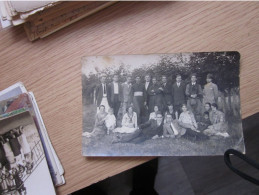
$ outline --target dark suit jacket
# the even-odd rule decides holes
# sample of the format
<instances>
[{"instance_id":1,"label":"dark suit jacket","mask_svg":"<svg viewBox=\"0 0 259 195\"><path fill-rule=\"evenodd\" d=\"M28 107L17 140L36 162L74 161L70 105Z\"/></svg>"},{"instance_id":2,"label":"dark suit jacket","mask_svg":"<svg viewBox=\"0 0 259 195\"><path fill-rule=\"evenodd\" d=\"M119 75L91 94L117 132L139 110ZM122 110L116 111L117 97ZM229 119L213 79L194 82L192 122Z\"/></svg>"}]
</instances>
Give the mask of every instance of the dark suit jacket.
<instances>
[{"instance_id":1,"label":"dark suit jacket","mask_svg":"<svg viewBox=\"0 0 259 195\"><path fill-rule=\"evenodd\" d=\"M197 94L196 95L198 96L194 99L198 99L202 98L203 92L201 86L196 82L195 86L194 84L193 86L190 82L186 87L186 89L185 93L188 98L191 99L191 95Z\"/></svg>"},{"instance_id":2,"label":"dark suit jacket","mask_svg":"<svg viewBox=\"0 0 259 195\"><path fill-rule=\"evenodd\" d=\"M142 129L142 133L141 131L142 136L149 138L151 138L156 135L157 135L161 136L163 133L163 121L160 125L160 126L157 125L157 121L153 119L151 119L145 123L140 125L139 128Z\"/></svg>"},{"instance_id":3,"label":"dark suit jacket","mask_svg":"<svg viewBox=\"0 0 259 195\"><path fill-rule=\"evenodd\" d=\"M146 88L145 88L147 96L147 104L149 101L149 93L152 83L153 82L149 82L149 84L146 90ZM144 82L144 88L146 83L147 82Z\"/></svg>"},{"instance_id":4,"label":"dark suit jacket","mask_svg":"<svg viewBox=\"0 0 259 195\"><path fill-rule=\"evenodd\" d=\"M172 87L172 88L173 104L176 105L180 105L184 103L185 103L186 98L185 94L186 86L183 82L181 82L179 88L175 82Z\"/></svg>"},{"instance_id":5,"label":"dark suit jacket","mask_svg":"<svg viewBox=\"0 0 259 195\"><path fill-rule=\"evenodd\" d=\"M111 83L110 83L108 88L109 92L109 98L108 98L111 103L114 103L114 86L113 82ZM123 91L122 86L119 82L118 84L119 90L119 95L118 93L119 97L119 102L123 101Z\"/></svg>"},{"instance_id":6,"label":"dark suit jacket","mask_svg":"<svg viewBox=\"0 0 259 195\"><path fill-rule=\"evenodd\" d=\"M164 86L163 82L161 85L163 89L163 92L165 100L164 104L165 102L166 106L169 102L172 103L172 88L171 84L167 82L165 86Z\"/></svg>"},{"instance_id":7,"label":"dark suit jacket","mask_svg":"<svg viewBox=\"0 0 259 195\"><path fill-rule=\"evenodd\" d=\"M95 96L97 106L100 106L103 96L103 89L102 84L99 84L98 86L97 84ZM109 95L108 84L106 84L106 90L108 102L110 105L109 99Z\"/></svg>"}]
</instances>

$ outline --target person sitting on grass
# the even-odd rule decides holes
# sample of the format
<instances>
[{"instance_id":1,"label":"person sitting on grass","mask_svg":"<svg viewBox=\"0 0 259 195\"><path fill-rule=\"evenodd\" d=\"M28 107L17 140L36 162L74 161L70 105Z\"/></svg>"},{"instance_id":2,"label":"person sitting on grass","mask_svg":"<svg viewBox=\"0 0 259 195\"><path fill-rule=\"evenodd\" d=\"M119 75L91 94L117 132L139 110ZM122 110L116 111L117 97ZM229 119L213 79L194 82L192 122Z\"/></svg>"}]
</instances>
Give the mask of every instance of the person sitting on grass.
<instances>
[{"instance_id":1,"label":"person sitting on grass","mask_svg":"<svg viewBox=\"0 0 259 195\"><path fill-rule=\"evenodd\" d=\"M179 113L178 112L174 110L173 104L169 103L166 111L164 117L165 115L165 121L166 119L166 115L169 114L171 115L173 120L178 119L179 115Z\"/></svg>"},{"instance_id":2,"label":"person sitting on grass","mask_svg":"<svg viewBox=\"0 0 259 195\"><path fill-rule=\"evenodd\" d=\"M139 124L140 133L138 137L131 141L134 143L141 143L149 139L155 139L161 137L163 134L163 117L161 112L159 111L157 112L156 121L155 119L151 119L148 121L140 125Z\"/></svg>"},{"instance_id":3,"label":"person sitting on grass","mask_svg":"<svg viewBox=\"0 0 259 195\"><path fill-rule=\"evenodd\" d=\"M104 135L106 131L105 121L107 114L105 111L105 106L103 105L101 105L99 109L99 112L97 113L94 127L93 131L89 133L90 132L85 132L81 135L83 136L90 137L95 136Z\"/></svg>"},{"instance_id":4,"label":"person sitting on grass","mask_svg":"<svg viewBox=\"0 0 259 195\"><path fill-rule=\"evenodd\" d=\"M116 120L113 110L113 108L109 108L108 111L108 113L105 119L105 125L107 129L107 134L108 134L115 129L116 125Z\"/></svg>"},{"instance_id":5,"label":"person sitting on grass","mask_svg":"<svg viewBox=\"0 0 259 195\"><path fill-rule=\"evenodd\" d=\"M198 121L198 129L202 132L206 129L207 129L210 124L211 126L211 122L209 116L209 112L206 111L206 113L205 111L203 117L199 123Z\"/></svg>"},{"instance_id":6,"label":"person sitting on grass","mask_svg":"<svg viewBox=\"0 0 259 195\"><path fill-rule=\"evenodd\" d=\"M216 136L229 137L229 136L228 132L227 134L228 126L225 120L225 116L224 113L218 110L218 107L216 103L213 103L211 107L212 109L211 119L212 125L208 126L208 127L204 132L205 135L211 136L216 135Z\"/></svg>"},{"instance_id":7,"label":"person sitting on grass","mask_svg":"<svg viewBox=\"0 0 259 195\"><path fill-rule=\"evenodd\" d=\"M151 112L149 118L149 120L152 119L156 120L157 116L157 114L159 111L159 109L157 105L155 105L154 108L154 112Z\"/></svg>"},{"instance_id":8,"label":"person sitting on grass","mask_svg":"<svg viewBox=\"0 0 259 195\"><path fill-rule=\"evenodd\" d=\"M139 124L139 128L137 128L135 132L129 134L123 134L117 135L113 141L113 143L122 142L129 142L138 144L143 142L149 139L154 139L162 136L163 132L163 117L160 111L157 114L157 120L151 119L148 121L140 125Z\"/></svg>"},{"instance_id":9,"label":"person sitting on grass","mask_svg":"<svg viewBox=\"0 0 259 195\"><path fill-rule=\"evenodd\" d=\"M192 112L190 111L188 111L186 104L183 104L182 107L182 113L180 114L178 124L182 127L186 129L186 133L182 136L188 140L190 140L195 141L208 139L208 137L200 132L197 128L198 128L198 126L196 122L195 118Z\"/></svg>"},{"instance_id":10,"label":"person sitting on grass","mask_svg":"<svg viewBox=\"0 0 259 195\"><path fill-rule=\"evenodd\" d=\"M167 114L165 117L165 121L166 121L163 127L163 136L166 137L178 138L185 134L186 130L186 129L183 128L178 125L178 121L177 120L173 120L172 116L171 114Z\"/></svg>"},{"instance_id":11,"label":"person sitting on grass","mask_svg":"<svg viewBox=\"0 0 259 195\"><path fill-rule=\"evenodd\" d=\"M137 125L137 116L136 112L133 112L133 108L134 107L130 106L126 109L126 112L123 117L122 120L122 127L115 128L113 132L122 133L132 133L136 131L138 126Z\"/></svg>"}]
</instances>

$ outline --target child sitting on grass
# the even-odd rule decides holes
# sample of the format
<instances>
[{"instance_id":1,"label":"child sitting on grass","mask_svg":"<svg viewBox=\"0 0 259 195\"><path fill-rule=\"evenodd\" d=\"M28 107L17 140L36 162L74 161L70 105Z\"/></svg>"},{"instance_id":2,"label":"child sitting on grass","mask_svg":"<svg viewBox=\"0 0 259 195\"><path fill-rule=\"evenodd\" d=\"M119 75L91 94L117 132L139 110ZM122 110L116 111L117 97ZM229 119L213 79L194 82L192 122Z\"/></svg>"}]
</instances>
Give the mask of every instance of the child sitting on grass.
<instances>
[{"instance_id":1,"label":"child sitting on grass","mask_svg":"<svg viewBox=\"0 0 259 195\"><path fill-rule=\"evenodd\" d=\"M108 134L115 129L116 125L116 120L113 109L111 108L109 108L108 113L105 119L105 125L107 129L107 134Z\"/></svg>"}]
</instances>

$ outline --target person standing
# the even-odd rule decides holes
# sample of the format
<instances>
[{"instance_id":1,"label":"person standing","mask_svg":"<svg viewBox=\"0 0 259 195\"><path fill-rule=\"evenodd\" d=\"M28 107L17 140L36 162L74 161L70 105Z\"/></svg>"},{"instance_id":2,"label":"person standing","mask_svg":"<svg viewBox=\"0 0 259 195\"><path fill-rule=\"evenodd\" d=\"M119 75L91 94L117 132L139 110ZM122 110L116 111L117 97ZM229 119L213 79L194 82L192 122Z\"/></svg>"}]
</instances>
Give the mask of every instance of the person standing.
<instances>
[{"instance_id":1,"label":"person standing","mask_svg":"<svg viewBox=\"0 0 259 195\"><path fill-rule=\"evenodd\" d=\"M190 83L186 86L186 90L185 93L188 98L187 100L187 104L188 110L189 110L197 117L198 114L200 116L202 111L201 100L200 100L202 97L202 90L201 86L197 83L197 79L196 74L192 74L191 77L191 83Z\"/></svg>"},{"instance_id":2,"label":"person standing","mask_svg":"<svg viewBox=\"0 0 259 195\"><path fill-rule=\"evenodd\" d=\"M21 146L15 133L14 130L10 130L10 138L9 142L12 150L15 157L16 163L18 163L22 161L21 150Z\"/></svg>"},{"instance_id":3,"label":"person standing","mask_svg":"<svg viewBox=\"0 0 259 195\"><path fill-rule=\"evenodd\" d=\"M206 79L207 83L204 87L203 92L203 104L204 106L207 102L211 104L213 103L217 103L218 101L219 94L217 85L213 83L212 82L213 78L212 74L208 74Z\"/></svg>"},{"instance_id":4,"label":"person standing","mask_svg":"<svg viewBox=\"0 0 259 195\"><path fill-rule=\"evenodd\" d=\"M123 116L125 115L127 107L128 108L130 104L130 93L132 85L132 80L131 76L127 76L127 78L126 82L122 84L122 95L123 103L122 108Z\"/></svg>"},{"instance_id":5,"label":"person standing","mask_svg":"<svg viewBox=\"0 0 259 195\"><path fill-rule=\"evenodd\" d=\"M136 83L132 85L131 92L130 92L133 105L134 112L138 113L137 114L138 122L139 125L142 121L143 116L145 113L145 109L147 97L145 87L140 81L141 81L140 76L136 76Z\"/></svg>"},{"instance_id":6,"label":"person standing","mask_svg":"<svg viewBox=\"0 0 259 195\"><path fill-rule=\"evenodd\" d=\"M164 101L163 100L164 104L163 108L166 108L168 104L171 104L172 102L172 86L168 83L167 78L164 74L162 77L162 83L161 90L163 91ZM165 110L164 109L162 113L164 113Z\"/></svg>"},{"instance_id":7,"label":"person standing","mask_svg":"<svg viewBox=\"0 0 259 195\"><path fill-rule=\"evenodd\" d=\"M152 78L152 83L149 88L148 93L147 91L149 98L148 107L149 113L153 112L154 110L154 106L157 105L159 110L162 111L163 109L163 93L161 89L160 88L159 90L160 86L157 82L156 76Z\"/></svg>"},{"instance_id":8,"label":"person standing","mask_svg":"<svg viewBox=\"0 0 259 195\"><path fill-rule=\"evenodd\" d=\"M106 76L104 75L102 75L100 79L101 83L96 87L95 98L95 103L97 106L97 113L99 112L100 106L100 105L104 105L105 109L105 110L107 113L109 108L110 108L108 100L109 92L107 88L108 87L106 81Z\"/></svg>"},{"instance_id":9,"label":"person standing","mask_svg":"<svg viewBox=\"0 0 259 195\"><path fill-rule=\"evenodd\" d=\"M174 110L178 112L180 115L181 111L181 105L186 103L186 97L185 95L186 85L183 83L181 75L177 74L179 75L176 75L176 81L173 85L172 88L172 92L173 100Z\"/></svg>"},{"instance_id":10,"label":"person standing","mask_svg":"<svg viewBox=\"0 0 259 195\"><path fill-rule=\"evenodd\" d=\"M147 95L147 105L149 105L149 96L148 92L150 88L151 84L151 78L149 74L148 73L145 77L145 88Z\"/></svg>"},{"instance_id":11,"label":"person standing","mask_svg":"<svg viewBox=\"0 0 259 195\"><path fill-rule=\"evenodd\" d=\"M117 118L118 112L121 104L122 98L122 89L121 84L118 82L119 78L119 77L116 73L113 77L113 82L109 84L109 94L110 94L109 98L108 98L110 102L110 106L113 108L115 117Z\"/></svg>"}]
</instances>

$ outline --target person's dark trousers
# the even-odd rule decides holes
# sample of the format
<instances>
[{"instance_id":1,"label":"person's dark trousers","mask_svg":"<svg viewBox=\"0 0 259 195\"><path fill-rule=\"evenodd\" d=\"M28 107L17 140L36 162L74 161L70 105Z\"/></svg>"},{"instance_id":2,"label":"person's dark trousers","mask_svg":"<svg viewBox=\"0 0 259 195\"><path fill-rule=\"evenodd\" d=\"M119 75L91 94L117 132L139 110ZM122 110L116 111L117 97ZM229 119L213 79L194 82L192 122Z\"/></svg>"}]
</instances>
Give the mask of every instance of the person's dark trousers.
<instances>
[{"instance_id":1,"label":"person's dark trousers","mask_svg":"<svg viewBox=\"0 0 259 195\"><path fill-rule=\"evenodd\" d=\"M155 191L154 187L155 177L157 173L158 164L158 160L157 158L155 159L150 161L139 166L134 168L133 171L133 188L131 192L130 191L130 195L155 195L159 194Z\"/></svg>"},{"instance_id":2,"label":"person's dark trousers","mask_svg":"<svg viewBox=\"0 0 259 195\"><path fill-rule=\"evenodd\" d=\"M112 104L112 108L114 109L114 114L117 119L118 112L121 104L121 102L119 100L119 95L118 94L114 94L114 100Z\"/></svg>"},{"instance_id":3,"label":"person's dark trousers","mask_svg":"<svg viewBox=\"0 0 259 195\"><path fill-rule=\"evenodd\" d=\"M178 114L178 119L182 111L181 106L183 105L178 104L180 105L174 105L174 111L176 112L177 110Z\"/></svg>"},{"instance_id":4,"label":"person's dark trousers","mask_svg":"<svg viewBox=\"0 0 259 195\"><path fill-rule=\"evenodd\" d=\"M186 127L186 132L182 137L188 140L193 141L201 141L209 139L209 137L208 136L198 132L191 130L193 129L187 128Z\"/></svg>"}]
</instances>

